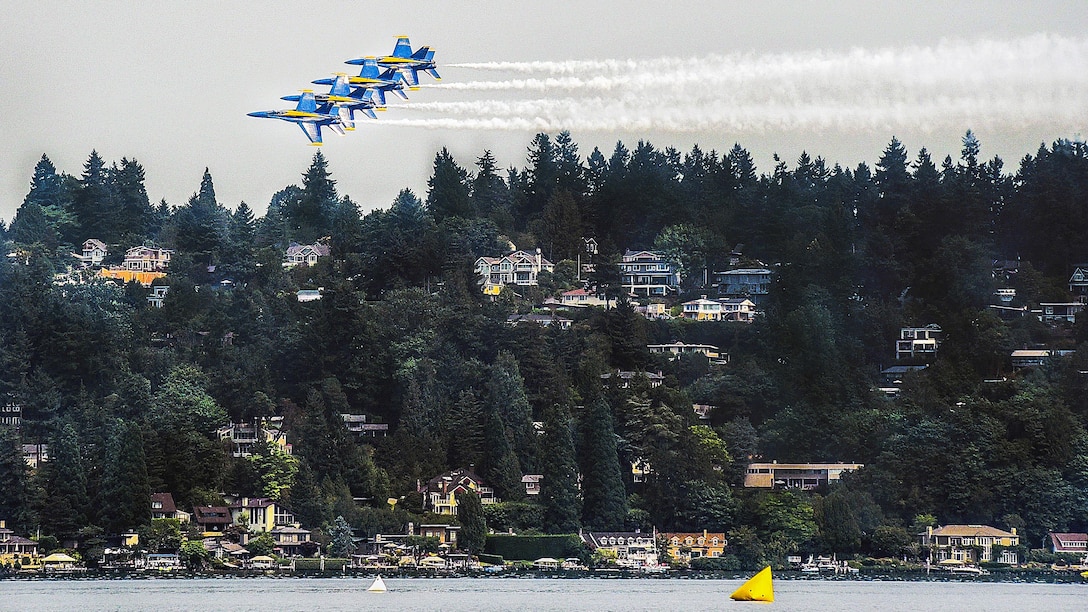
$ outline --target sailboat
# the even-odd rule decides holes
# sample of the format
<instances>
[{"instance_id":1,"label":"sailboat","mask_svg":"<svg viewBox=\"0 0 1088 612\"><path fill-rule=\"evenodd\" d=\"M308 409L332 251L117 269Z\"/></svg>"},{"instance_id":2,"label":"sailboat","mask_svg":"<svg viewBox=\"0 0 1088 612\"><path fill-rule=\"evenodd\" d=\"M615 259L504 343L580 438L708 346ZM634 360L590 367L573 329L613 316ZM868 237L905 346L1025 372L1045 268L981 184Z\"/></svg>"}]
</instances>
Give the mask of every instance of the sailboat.
<instances>
[{"instance_id":1,"label":"sailboat","mask_svg":"<svg viewBox=\"0 0 1088 612\"><path fill-rule=\"evenodd\" d=\"M773 592L771 568L767 566L747 581L730 596L731 599L739 601L752 601L773 602L774 599Z\"/></svg>"},{"instance_id":2,"label":"sailboat","mask_svg":"<svg viewBox=\"0 0 1088 612\"><path fill-rule=\"evenodd\" d=\"M368 592L386 592L387 588L381 576L377 576L370 587L368 588Z\"/></svg>"}]
</instances>

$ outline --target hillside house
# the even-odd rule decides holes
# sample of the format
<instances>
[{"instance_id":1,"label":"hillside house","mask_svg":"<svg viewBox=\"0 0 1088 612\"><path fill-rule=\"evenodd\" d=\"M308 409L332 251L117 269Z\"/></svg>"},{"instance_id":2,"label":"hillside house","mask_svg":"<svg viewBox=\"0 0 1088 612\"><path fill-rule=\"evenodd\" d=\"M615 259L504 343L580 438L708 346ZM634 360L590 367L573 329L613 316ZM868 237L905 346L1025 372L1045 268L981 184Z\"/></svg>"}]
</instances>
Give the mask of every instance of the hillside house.
<instances>
[{"instance_id":1,"label":"hillside house","mask_svg":"<svg viewBox=\"0 0 1088 612\"><path fill-rule=\"evenodd\" d=\"M1088 554L1088 533L1060 533L1052 532L1048 534L1048 546L1053 553L1071 553L1080 555L1084 555Z\"/></svg>"},{"instance_id":2,"label":"hillside house","mask_svg":"<svg viewBox=\"0 0 1088 612\"><path fill-rule=\"evenodd\" d=\"M617 370L615 373L606 373L599 375L602 380L611 380L614 374L617 376L619 388L624 389L628 389L637 376L644 376L648 381L651 388L655 388L659 387L663 384L664 378L663 373L626 371Z\"/></svg>"},{"instance_id":3,"label":"hillside house","mask_svg":"<svg viewBox=\"0 0 1088 612\"><path fill-rule=\"evenodd\" d=\"M311 266L316 265L321 257L327 257L332 253L328 245L318 243L306 245L301 245L297 243L293 243L286 249L283 266L288 268L300 265L307 265Z\"/></svg>"},{"instance_id":4,"label":"hillside house","mask_svg":"<svg viewBox=\"0 0 1088 612\"><path fill-rule=\"evenodd\" d=\"M1075 267L1074 271L1069 280L1068 284L1069 292L1075 296L1081 296L1080 299L1088 298L1088 264L1080 264Z\"/></svg>"},{"instance_id":5,"label":"hillside house","mask_svg":"<svg viewBox=\"0 0 1088 612\"><path fill-rule=\"evenodd\" d=\"M108 254L108 246L103 242L93 238L85 241L82 246L82 255L74 255L80 262L81 267L100 266L105 258Z\"/></svg>"},{"instance_id":6,"label":"hillside house","mask_svg":"<svg viewBox=\"0 0 1088 612\"><path fill-rule=\"evenodd\" d=\"M385 437L388 433L389 427L389 423L367 423L367 415L347 414L340 414L346 428L349 432L361 437Z\"/></svg>"},{"instance_id":7,"label":"hillside house","mask_svg":"<svg viewBox=\"0 0 1088 612\"><path fill-rule=\"evenodd\" d=\"M1081 312L1085 307L1085 303L1081 302L1068 302L1064 303L1040 303L1040 308L1037 312L1039 320L1044 323L1075 323L1077 314Z\"/></svg>"},{"instance_id":8,"label":"hillside house","mask_svg":"<svg viewBox=\"0 0 1088 612\"><path fill-rule=\"evenodd\" d=\"M717 286L719 297L730 298L748 298L755 304L762 304L769 292L772 274L771 270L764 268L742 268L714 273L714 279Z\"/></svg>"},{"instance_id":9,"label":"hillside house","mask_svg":"<svg viewBox=\"0 0 1088 612\"><path fill-rule=\"evenodd\" d=\"M934 357L940 345L943 332L940 326L935 324L930 324L923 327L905 327L900 329L900 338L896 343L896 360L917 359L928 360Z\"/></svg>"},{"instance_id":10,"label":"hillside house","mask_svg":"<svg viewBox=\"0 0 1088 612\"><path fill-rule=\"evenodd\" d=\"M750 463L746 471L744 487L752 488L787 489L813 489L839 480L842 474L862 468L864 464L844 463L772 463Z\"/></svg>"},{"instance_id":11,"label":"hillside house","mask_svg":"<svg viewBox=\"0 0 1088 612\"><path fill-rule=\"evenodd\" d=\"M225 506L195 506L190 520L199 527L198 528L203 534L210 534L223 533L233 522L231 516L230 509Z\"/></svg>"},{"instance_id":12,"label":"hillside house","mask_svg":"<svg viewBox=\"0 0 1088 612\"><path fill-rule=\"evenodd\" d=\"M628 251L623 255L619 265L621 273L621 283L623 287L630 295L643 297L666 296L677 292L681 281L679 272L674 264L665 259L663 255L652 251Z\"/></svg>"},{"instance_id":13,"label":"hillside house","mask_svg":"<svg viewBox=\"0 0 1088 612\"><path fill-rule=\"evenodd\" d=\"M174 251L166 249L144 246L137 246L127 250L121 268L125 270L141 272L160 272L168 269Z\"/></svg>"},{"instance_id":14,"label":"hillside house","mask_svg":"<svg viewBox=\"0 0 1088 612\"><path fill-rule=\"evenodd\" d=\"M705 356L712 361L719 363L727 363L729 358L728 353L722 353L717 346L706 344L686 344L682 342L677 342L666 344L656 344L646 345L650 354L658 353L670 355L670 360L681 358L685 355L700 354Z\"/></svg>"},{"instance_id":15,"label":"hillside house","mask_svg":"<svg viewBox=\"0 0 1088 612\"><path fill-rule=\"evenodd\" d=\"M176 519L183 523L189 523L191 518L190 513L178 510L171 493L167 492L151 493L150 499L151 519Z\"/></svg>"},{"instance_id":16,"label":"hillside house","mask_svg":"<svg viewBox=\"0 0 1088 612\"><path fill-rule=\"evenodd\" d=\"M292 445L287 442L286 434L282 430L283 417L263 417L248 423L229 423L217 430L217 434L221 440L230 440L230 455L236 458L247 457L251 455L254 447L259 441L267 444L275 450L289 455L293 453Z\"/></svg>"},{"instance_id":17,"label":"hillside house","mask_svg":"<svg viewBox=\"0 0 1088 612\"><path fill-rule=\"evenodd\" d=\"M493 489L487 485L479 476L469 469L460 468L435 477L428 481L423 491L428 509L438 514L444 514L457 515L457 496L473 490L480 498L481 504L492 504L498 502Z\"/></svg>"},{"instance_id":18,"label":"hillside house","mask_svg":"<svg viewBox=\"0 0 1088 612\"><path fill-rule=\"evenodd\" d=\"M534 253L518 250L501 257L479 257L475 263L475 269L480 278L480 283L486 291L489 287L498 288L509 285L522 286L536 286L538 282L538 275L545 270L550 273L554 271L554 264L543 257L539 248Z\"/></svg>"},{"instance_id":19,"label":"hillside house","mask_svg":"<svg viewBox=\"0 0 1088 612\"><path fill-rule=\"evenodd\" d=\"M269 498L257 498L241 497L233 499L228 506L232 524L246 526L252 533L271 532L276 528L293 525L296 521L294 516L281 504ZM243 524L243 513L248 513L248 522Z\"/></svg>"}]
</instances>

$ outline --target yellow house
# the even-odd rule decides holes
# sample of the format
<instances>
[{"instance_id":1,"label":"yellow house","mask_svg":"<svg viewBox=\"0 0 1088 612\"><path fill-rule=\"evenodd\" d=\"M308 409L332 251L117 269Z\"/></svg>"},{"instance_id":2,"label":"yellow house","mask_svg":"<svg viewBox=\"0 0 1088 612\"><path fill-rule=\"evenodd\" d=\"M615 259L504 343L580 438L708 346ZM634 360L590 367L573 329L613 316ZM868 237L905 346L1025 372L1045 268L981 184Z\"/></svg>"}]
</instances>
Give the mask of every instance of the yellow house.
<instances>
[{"instance_id":1,"label":"yellow house","mask_svg":"<svg viewBox=\"0 0 1088 612\"><path fill-rule=\"evenodd\" d=\"M727 541L724 533L709 533L705 530L700 533L662 533L658 535L663 542L663 547L667 552L669 557L683 563L688 563L692 559L704 557L721 557L724 551Z\"/></svg>"},{"instance_id":2,"label":"yellow house","mask_svg":"<svg viewBox=\"0 0 1088 612\"><path fill-rule=\"evenodd\" d=\"M1014 565L1019 562L1017 551L1013 548L1019 546L1020 542L1015 528L1008 532L987 525L975 524L929 527L919 535L921 545L930 549L932 562L939 563L946 561L966 563L996 562ZM999 546L1004 548L996 558L993 553L993 546Z\"/></svg>"},{"instance_id":3,"label":"yellow house","mask_svg":"<svg viewBox=\"0 0 1088 612\"><path fill-rule=\"evenodd\" d=\"M445 473L429 480L425 488L426 497L430 510L438 514L447 514L456 515L458 503L457 496L470 490L475 492L479 497L482 504L492 504L498 501L492 488L485 485L484 481L476 474L468 469L462 468Z\"/></svg>"}]
</instances>

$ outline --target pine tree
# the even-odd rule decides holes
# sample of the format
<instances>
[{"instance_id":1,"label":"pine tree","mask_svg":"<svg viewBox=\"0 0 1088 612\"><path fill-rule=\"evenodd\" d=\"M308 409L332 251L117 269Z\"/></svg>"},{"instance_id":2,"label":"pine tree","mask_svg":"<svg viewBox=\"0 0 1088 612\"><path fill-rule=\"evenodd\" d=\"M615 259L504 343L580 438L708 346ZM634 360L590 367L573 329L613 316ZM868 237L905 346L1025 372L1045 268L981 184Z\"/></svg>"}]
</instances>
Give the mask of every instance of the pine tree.
<instances>
[{"instance_id":1,"label":"pine tree","mask_svg":"<svg viewBox=\"0 0 1088 612\"><path fill-rule=\"evenodd\" d=\"M545 422L543 448L547 449L542 457L543 466L540 497L544 508L544 531L552 534L577 532L580 527L581 508L578 493L578 470L573 442L572 421L568 409L561 405L554 405L548 412Z\"/></svg>"},{"instance_id":2,"label":"pine tree","mask_svg":"<svg viewBox=\"0 0 1088 612\"><path fill-rule=\"evenodd\" d=\"M109 428L105 448L103 473L100 487L98 507L103 508L102 523L108 533L118 533L145 524L151 519L146 506L151 495L141 432L137 425L116 419Z\"/></svg>"},{"instance_id":3,"label":"pine tree","mask_svg":"<svg viewBox=\"0 0 1088 612\"><path fill-rule=\"evenodd\" d=\"M427 209L437 222L450 217L473 218L475 213L470 192L467 171L460 167L445 147L435 156L433 173L428 182Z\"/></svg>"},{"instance_id":4,"label":"pine tree","mask_svg":"<svg viewBox=\"0 0 1088 612\"><path fill-rule=\"evenodd\" d=\"M145 175L143 167L135 160L122 158L120 167L114 166L110 175L117 215L113 222L117 227L118 234L129 243L137 243L142 241L151 227L154 213L151 207L144 183Z\"/></svg>"},{"instance_id":5,"label":"pine tree","mask_svg":"<svg viewBox=\"0 0 1088 612\"><path fill-rule=\"evenodd\" d=\"M521 483L521 473L518 460L511 447L497 406L492 402L486 402L484 406L483 423L483 442L480 473L492 486L500 498L509 500L520 496L522 492Z\"/></svg>"},{"instance_id":6,"label":"pine tree","mask_svg":"<svg viewBox=\"0 0 1088 612\"><path fill-rule=\"evenodd\" d=\"M331 234L333 218L340 201L335 185L328 168L328 163L321 151L317 151L314 156L311 165L303 175L303 183L300 196L297 200L291 201L285 211L292 230L292 239L300 243L310 243Z\"/></svg>"},{"instance_id":7,"label":"pine tree","mask_svg":"<svg viewBox=\"0 0 1088 612\"><path fill-rule=\"evenodd\" d=\"M79 223L83 235L88 238L95 237L107 243L115 242L119 237L116 224L118 220L110 188L110 179L109 170L96 151L92 151L84 166L84 172L79 182L79 186L74 198L73 207L74 214Z\"/></svg>"},{"instance_id":8,"label":"pine tree","mask_svg":"<svg viewBox=\"0 0 1088 612\"><path fill-rule=\"evenodd\" d=\"M353 532L350 526L343 516L337 516L329 533L330 541L328 549L330 556L340 558L349 558L354 552Z\"/></svg>"},{"instance_id":9,"label":"pine tree","mask_svg":"<svg viewBox=\"0 0 1088 612\"><path fill-rule=\"evenodd\" d=\"M43 530L47 533L60 537L73 535L81 528L89 524L90 499L88 493L88 481L79 433L74 424L70 421L64 423L57 431L50 444L50 460L43 466L45 486L45 504L39 511Z\"/></svg>"},{"instance_id":10,"label":"pine tree","mask_svg":"<svg viewBox=\"0 0 1088 612\"><path fill-rule=\"evenodd\" d=\"M21 441L13 428L5 426L0 428L0 491L5 492L0 497L0 516L8 517L13 528L19 530L28 528L32 523L32 514L30 504L28 484L29 471L23 456Z\"/></svg>"},{"instance_id":11,"label":"pine tree","mask_svg":"<svg viewBox=\"0 0 1088 612\"><path fill-rule=\"evenodd\" d=\"M290 491L290 509L302 526L310 528L322 526L330 520L331 509L324 496L313 471L304 459L300 463L298 473Z\"/></svg>"},{"instance_id":12,"label":"pine tree","mask_svg":"<svg viewBox=\"0 0 1088 612\"><path fill-rule=\"evenodd\" d=\"M231 242L234 249L249 250L253 248L253 244L256 228L256 223L252 209L243 200L231 217Z\"/></svg>"},{"instance_id":13,"label":"pine tree","mask_svg":"<svg viewBox=\"0 0 1088 612\"><path fill-rule=\"evenodd\" d=\"M483 550L486 541L487 527L482 505L479 496L472 490L457 495L457 507L458 521L461 525L460 538L458 543L460 547L468 551L470 555L477 554Z\"/></svg>"},{"instance_id":14,"label":"pine tree","mask_svg":"<svg viewBox=\"0 0 1088 612\"><path fill-rule=\"evenodd\" d=\"M618 531L622 529L627 515L627 502L617 448L617 443L613 425L611 409L603 397L591 402L587 408L580 423L581 465L583 498L582 519L585 527L599 531Z\"/></svg>"},{"instance_id":15,"label":"pine tree","mask_svg":"<svg viewBox=\"0 0 1088 612\"><path fill-rule=\"evenodd\" d=\"M523 473L536 473L539 448L537 434L533 425L532 408L527 397L516 359L510 352L500 352L491 368L488 384L488 403L498 411L505 432Z\"/></svg>"}]
</instances>

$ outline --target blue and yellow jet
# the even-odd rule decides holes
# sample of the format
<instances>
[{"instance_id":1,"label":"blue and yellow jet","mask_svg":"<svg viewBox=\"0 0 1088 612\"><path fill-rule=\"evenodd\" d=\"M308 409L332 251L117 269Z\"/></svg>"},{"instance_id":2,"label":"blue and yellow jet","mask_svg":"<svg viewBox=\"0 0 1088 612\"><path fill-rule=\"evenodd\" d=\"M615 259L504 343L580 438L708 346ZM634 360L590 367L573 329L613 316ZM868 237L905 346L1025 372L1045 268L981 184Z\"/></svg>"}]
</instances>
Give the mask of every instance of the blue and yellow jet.
<instances>
[{"instance_id":1,"label":"blue and yellow jet","mask_svg":"<svg viewBox=\"0 0 1088 612\"><path fill-rule=\"evenodd\" d=\"M248 116L263 118L273 118L296 123L303 131L313 146L322 146L322 140L321 128L325 126L343 135L344 128L338 111L330 104L318 105L315 95L311 90L305 90L298 98L298 104L294 110L285 110L259 111L248 113Z\"/></svg>"},{"instance_id":2,"label":"blue and yellow jet","mask_svg":"<svg viewBox=\"0 0 1088 612\"><path fill-rule=\"evenodd\" d=\"M424 46L413 52L407 36L399 36L392 55L376 58L379 66L400 71L407 79L411 88L418 88L418 72L425 71L437 80L441 80L441 77L437 71L434 59L434 51L428 46Z\"/></svg>"},{"instance_id":3,"label":"blue and yellow jet","mask_svg":"<svg viewBox=\"0 0 1088 612\"><path fill-rule=\"evenodd\" d=\"M353 65L362 65L359 76L352 76L347 78L347 83L351 88L368 89L373 90L377 100L378 106L384 108L386 101L386 92L392 92L404 99L409 99L404 92L403 76L395 69L380 70L375 57L367 57L344 62ZM335 79L325 78L312 81L313 84L326 85L334 85Z\"/></svg>"},{"instance_id":4,"label":"blue and yellow jet","mask_svg":"<svg viewBox=\"0 0 1088 612\"><path fill-rule=\"evenodd\" d=\"M354 130L355 111L359 111L371 118L376 119L375 110L385 110L385 106L380 106L373 101L374 90L363 88L354 89L349 86L347 75L339 74L332 80L330 92L326 94L314 94L315 100L318 105L331 105L340 117L341 123L347 131ZM302 94L295 94L280 98L289 101L301 101Z\"/></svg>"}]
</instances>

